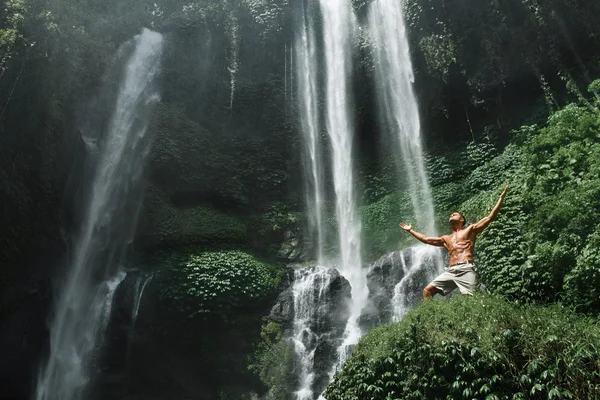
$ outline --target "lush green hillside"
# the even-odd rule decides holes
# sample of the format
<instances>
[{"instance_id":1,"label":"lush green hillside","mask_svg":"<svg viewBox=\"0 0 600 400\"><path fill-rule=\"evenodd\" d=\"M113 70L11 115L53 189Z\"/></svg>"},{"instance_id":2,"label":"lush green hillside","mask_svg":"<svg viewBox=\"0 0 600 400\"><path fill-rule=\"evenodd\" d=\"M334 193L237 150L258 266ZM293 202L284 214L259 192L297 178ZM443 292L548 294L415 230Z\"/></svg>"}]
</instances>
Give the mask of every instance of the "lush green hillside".
<instances>
[{"instance_id":1,"label":"lush green hillside","mask_svg":"<svg viewBox=\"0 0 600 400\"><path fill-rule=\"evenodd\" d=\"M374 330L362 339L356 351L327 390L327 400L484 398L489 399L600 399L600 371L598 366L600 331L598 324L600 271L600 111L596 93L599 80L590 85L591 99L568 105L552 114L546 124L525 126L512 132L512 141L501 151L489 143L469 144L430 158L434 196L439 220L445 222L450 210L459 210L472 222L487 215L495 203L504 184L510 184L510 189L498 218L481 234L477 244L476 262L486 290L498 296L480 295L473 298L460 296L447 301L425 302L399 323ZM380 211L382 221L393 220L395 211L386 206L391 194L366 208ZM381 235L394 236L392 223ZM545 308L531 303L555 304ZM376 245L385 247L385 238Z\"/></svg>"},{"instance_id":2,"label":"lush green hillside","mask_svg":"<svg viewBox=\"0 0 600 400\"><path fill-rule=\"evenodd\" d=\"M600 329L596 320L579 316L558 305L548 307L515 305L502 298L488 295L478 295L474 297L457 296L448 301L429 301L412 311L399 323L374 329L362 339L351 358L328 388L325 397L330 400L447 399L595 399L600 398L600 368L598 364Z\"/></svg>"}]
</instances>

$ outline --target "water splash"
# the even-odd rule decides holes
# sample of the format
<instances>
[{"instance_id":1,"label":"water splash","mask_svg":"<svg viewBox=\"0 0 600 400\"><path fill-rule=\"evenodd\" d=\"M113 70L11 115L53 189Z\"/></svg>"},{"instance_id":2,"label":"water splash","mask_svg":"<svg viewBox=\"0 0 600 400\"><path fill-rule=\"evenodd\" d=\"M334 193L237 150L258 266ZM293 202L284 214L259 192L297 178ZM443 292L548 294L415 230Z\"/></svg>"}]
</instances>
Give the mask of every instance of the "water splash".
<instances>
[{"instance_id":1,"label":"water splash","mask_svg":"<svg viewBox=\"0 0 600 400\"><path fill-rule=\"evenodd\" d=\"M315 377L314 370L314 363L315 353L320 340L319 335L311 329L317 322L317 310L320 303L326 301L326 290L331 284L331 275L326 267L303 268L295 270L294 283L292 287L294 306L294 324L292 340L299 367L298 379L300 388L295 393L296 400L314 400L313 382Z\"/></svg>"},{"instance_id":2,"label":"water splash","mask_svg":"<svg viewBox=\"0 0 600 400\"><path fill-rule=\"evenodd\" d=\"M140 208L141 184L144 161L149 152L150 142L145 135L151 108L159 99L158 91L153 83L158 74L163 40L160 34L145 29L119 50L120 55L134 47L123 72L112 117L102 140L99 144L100 153L95 175L91 183L90 195L81 230L77 238L74 257L59 295L50 335L50 356L38 380L36 395L37 400L80 400L86 398L86 389L92 377L92 364L102 341L109 317L114 292L125 275L120 269L120 261L133 234Z\"/></svg>"},{"instance_id":3,"label":"water splash","mask_svg":"<svg viewBox=\"0 0 600 400\"><path fill-rule=\"evenodd\" d=\"M400 253L400 257L397 257L403 271L403 277L397 284L394 289L394 294L392 302L394 312L391 320L395 322L401 320L411 308L415 306L422 298L422 291L427 283L434 279L440 273L439 260L442 258L440 248L427 245L416 245ZM410 263L406 262L408 257Z\"/></svg>"}]
</instances>

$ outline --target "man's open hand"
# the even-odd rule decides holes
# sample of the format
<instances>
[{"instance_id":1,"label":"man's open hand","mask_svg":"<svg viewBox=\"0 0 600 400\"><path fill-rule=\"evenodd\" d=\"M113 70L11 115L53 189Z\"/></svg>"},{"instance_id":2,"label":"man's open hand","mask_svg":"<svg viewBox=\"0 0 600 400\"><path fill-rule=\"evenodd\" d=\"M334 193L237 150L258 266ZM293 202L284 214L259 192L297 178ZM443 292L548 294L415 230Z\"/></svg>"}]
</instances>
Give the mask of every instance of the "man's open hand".
<instances>
[{"instance_id":1,"label":"man's open hand","mask_svg":"<svg viewBox=\"0 0 600 400\"><path fill-rule=\"evenodd\" d=\"M504 198L505 197L509 187L509 185L506 185L505 189L504 190L501 195L501 198Z\"/></svg>"},{"instance_id":2,"label":"man's open hand","mask_svg":"<svg viewBox=\"0 0 600 400\"><path fill-rule=\"evenodd\" d=\"M406 231L410 231L412 229L412 225L404 223L400 223L400 227Z\"/></svg>"}]
</instances>

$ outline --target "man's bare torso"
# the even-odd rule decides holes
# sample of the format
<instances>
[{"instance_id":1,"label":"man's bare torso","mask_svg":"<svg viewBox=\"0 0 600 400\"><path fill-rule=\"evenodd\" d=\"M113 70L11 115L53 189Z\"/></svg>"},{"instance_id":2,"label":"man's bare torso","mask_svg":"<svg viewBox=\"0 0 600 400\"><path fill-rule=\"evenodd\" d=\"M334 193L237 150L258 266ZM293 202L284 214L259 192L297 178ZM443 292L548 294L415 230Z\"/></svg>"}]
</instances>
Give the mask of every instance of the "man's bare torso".
<instances>
[{"instance_id":1,"label":"man's bare torso","mask_svg":"<svg viewBox=\"0 0 600 400\"><path fill-rule=\"evenodd\" d=\"M450 266L460 263L473 262L474 248L476 238L476 234L471 226L453 233L454 234L442 236L442 240L444 241L444 247L446 247L449 253L450 259Z\"/></svg>"}]
</instances>

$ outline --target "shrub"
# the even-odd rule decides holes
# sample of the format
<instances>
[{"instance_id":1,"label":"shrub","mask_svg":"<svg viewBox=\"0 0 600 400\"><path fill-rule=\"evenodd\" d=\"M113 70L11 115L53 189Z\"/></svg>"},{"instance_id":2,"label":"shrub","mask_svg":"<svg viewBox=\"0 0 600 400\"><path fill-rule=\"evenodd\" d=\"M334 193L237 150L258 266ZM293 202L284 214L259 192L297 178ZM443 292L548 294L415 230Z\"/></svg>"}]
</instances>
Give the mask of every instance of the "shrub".
<instances>
[{"instance_id":1,"label":"shrub","mask_svg":"<svg viewBox=\"0 0 600 400\"><path fill-rule=\"evenodd\" d=\"M253 357L253 363L250 365L249 369L257 374L265 385L269 390L269 399L274 400L285 400L291 383L293 378L294 352L293 345L283 337L283 329L280 323L272 321L268 321L262 326L261 335L261 340L258 346Z\"/></svg>"},{"instance_id":2,"label":"shrub","mask_svg":"<svg viewBox=\"0 0 600 400\"><path fill-rule=\"evenodd\" d=\"M274 293L279 284L282 272L279 268L266 264L245 253L238 251L224 251L220 252L207 252L199 254L175 255L171 258L169 268L161 273L160 301L169 309L186 314L190 318L213 315L227 318L228 314L250 309L259 306Z\"/></svg>"},{"instance_id":3,"label":"shrub","mask_svg":"<svg viewBox=\"0 0 600 400\"><path fill-rule=\"evenodd\" d=\"M428 301L411 311L401 322L372 330L359 343L353 355L345 364L325 393L327 400L449 399L466 398L491 399L591 399L600 397L600 365L597 361L600 356L600 329L596 321L575 314L557 305L551 307L531 306L518 306L498 297L483 295L471 296L456 296L447 301Z\"/></svg>"},{"instance_id":4,"label":"shrub","mask_svg":"<svg viewBox=\"0 0 600 400\"><path fill-rule=\"evenodd\" d=\"M577 258L575 267L568 274L565 280L565 294L570 303L584 311L589 311L593 310L597 312L600 308L600 225L598 225L595 231L590 237L585 247L582 252Z\"/></svg>"}]
</instances>

